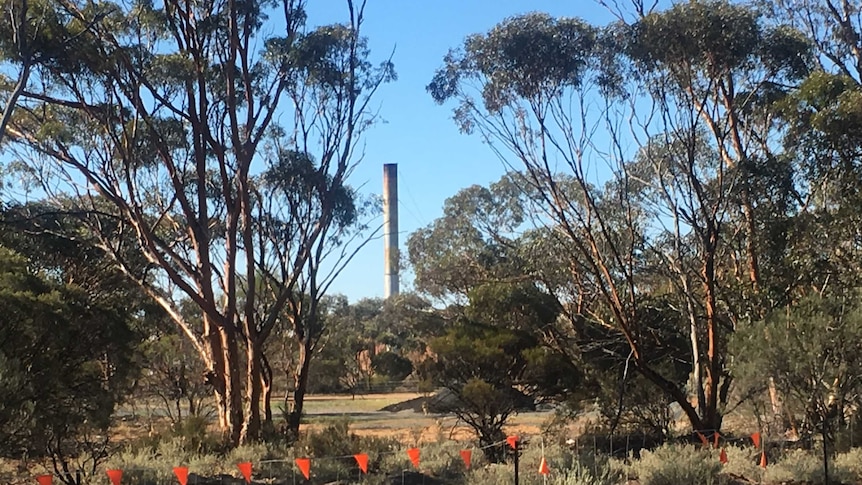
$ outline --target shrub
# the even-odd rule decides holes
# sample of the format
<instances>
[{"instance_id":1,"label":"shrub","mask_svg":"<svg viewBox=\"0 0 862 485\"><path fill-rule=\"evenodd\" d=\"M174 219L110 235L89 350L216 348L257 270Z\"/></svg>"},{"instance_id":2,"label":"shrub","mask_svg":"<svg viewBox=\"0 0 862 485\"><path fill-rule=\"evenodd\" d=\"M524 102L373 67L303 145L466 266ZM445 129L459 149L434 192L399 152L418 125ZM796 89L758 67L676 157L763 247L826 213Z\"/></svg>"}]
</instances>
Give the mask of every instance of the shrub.
<instances>
[{"instance_id":1,"label":"shrub","mask_svg":"<svg viewBox=\"0 0 862 485\"><path fill-rule=\"evenodd\" d=\"M469 475L467 482L473 485L493 485L511 483L513 478L513 469L512 465L506 464L489 464L483 467L475 468ZM525 477L523 473L520 478L520 483L524 485L532 485L530 477Z\"/></svg>"},{"instance_id":2,"label":"shrub","mask_svg":"<svg viewBox=\"0 0 862 485\"><path fill-rule=\"evenodd\" d=\"M460 455L461 450L469 448L465 443L450 440L448 441L439 441L435 443L423 444L421 456L422 472L450 483L463 480L466 473L465 465ZM471 468L477 466L481 466L481 453L474 452L471 461Z\"/></svg>"},{"instance_id":3,"label":"shrub","mask_svg":"<svg viewBox=\"0 0 862 485\"><path fill-rule=\"evenodd\" d=\"M808 451L796 449L788 451L782 455L780 460L775 463L769 465L766 469L764 475L765 480L769 482L781 482L794 481L820 483L824 483L824 476L822 462L820 457L814 455Z\"/></svg>"},{"instance_id":4,"label":"shrub","mask_svg":"<svg viewBox=\"0 0 862 485\"><path fill-rule=\"evenodd\" d=\"M118 468L123 470L123 483L130 485L148 485L166 483L172 477L172 467L177 465L160 458L156 452L148 449L142 449L135 451L126 451L112 457L106 462L107 468ZM109 483L106 476L97 475L97 483Z\"/></svg>"},{"instance_id":5,"label":"shrub","mask_svg":"<svg viewBox=\"0 0 862 485\"><path fill-rule=\"evenodd\" d=\"M249 461L254 464L254 476L262 479L280 478L286 474L292 473L295 467L292 459L294 455L292 450L273 444L261 443L242 445L234 449L221 459L221 473L238 476L237 463Z\"/></svg>"},{"instance_id":6,"label":"shrub","mask_svg":"<svg viewBox=\"0 0 862 485\"><path fill-rule=\"evenodd\" d=\"M190 416L172 425L171 431L173 436L177 438L182 445L182 449L187 452L200 453L210 453L216 451L220 448L221 440L209 431L209 423L206 417L200 416Z\"/></svg>"},{"instance_id":7,"label":"shrub","mask_svg":"<svg viewBox=\"0 0 862 485\"><path fill-rule=\"evenodd\" d=\"M767 467L764 474L766 481L778 483L788 482L817 483L825 483L825 478L822 457L819 453L803 450L794 449L787 452L774 464ZM862 450L855 449L847 453L839 454L829 462L830 483L858 483L862 469Z\"/></svg>"},{"instance_id":8,"label":"shrub","mask_svg":"<svg viewBox=\"0 0 862 485\"><path fill-rule=\"evenodd\" d=\"M717 451L690 445L679 445L672 444L662 446L652 451L642 450L640 459L632 463L630 469L637 477L641 485L685 485L698 484L709 485L726 483L726 479L719 476L721 469Z\"/></svg>"},{"instance_id":9,"label":"shrub","mask_svg":"<svg viewBox=\"0 0 862 485\"><path fill-rule=\"evenodd\" d=\"M368 454L369 458L368 469L371 474L383 469L383 462L388 453L400 448L397 440L372 437L361 437L349 431L350 421L346 418L336 420L321 430L311 432L303 436L296 444L293 450L294 455L298 457L322 458L314 462L314 473L320 479L337 480L344 477L352 476L356 473L357 467L353 455L360 452Z\"/></svg>"},{"instance_id":10,"label":"shrub","mask_svg":"<svg viewBox=\"0 0 862 485\"><path fill-rule=\"evenodd\" d=\"M836 455L834 462L834 467L836 474L836 479L840 480L844 483L858 483L862 482L862 448L854 448L847 452Z\"/></svg>"},{"instance_id":11,"label":"shrub","mask_svg":"<svg viewBox=\"0 0 862 485\"><path fill-rule=\"evenodd\" d=\"M760 453L757 449L750 446L729 446L725 448L727 456L727 463L721 467L721 474L729 478L737 478L742 477L750 481L759 482L765 470L759 467Z\"/></svg>"},{"instance_id":12,"label":"shrub","mask_svg":"<svg viewBox=\"0 0 862 485\"><path fill-rule=\"evenodd\" d=\"M584 452L577 456L574 464L563 472L562 476L558 477L554 483L557 485L615 485L621 482L624 477L624 468L623 464L603 454L597 455L588 452Z\"/></svg>"}]
</instances>

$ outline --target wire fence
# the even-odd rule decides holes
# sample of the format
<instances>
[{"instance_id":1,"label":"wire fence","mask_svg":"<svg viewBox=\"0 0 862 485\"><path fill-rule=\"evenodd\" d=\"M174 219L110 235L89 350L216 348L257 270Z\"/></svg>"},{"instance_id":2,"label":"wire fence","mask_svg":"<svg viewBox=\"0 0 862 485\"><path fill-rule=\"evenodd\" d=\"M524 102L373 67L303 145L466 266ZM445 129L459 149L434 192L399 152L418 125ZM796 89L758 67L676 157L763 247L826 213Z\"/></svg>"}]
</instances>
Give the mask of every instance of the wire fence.
<instances>
[{"instance_id":1,"label":"wire fence","mask_svg":"<svg viewBox=\"0 0 862 485\"><path fill-rule=\"evenodd\" d=\"M269 484L289 485L300 484L356 484L431 485L448 483L446 479L488 468L489 464L483 457L485 450L498 447L505 459L505 463L493 465L498 481L483 481L483 483L514 483L518 485L542 484L562 466L558 454L545 459L545 436L537 434L523 437L511 436L484 446L476 446L450 441L447 447L437 443L408 448L372 451L365 453L312 457L299 455L302 450L292 449L294 456L232 462L230 457L212 458L210 463L171 463L173 456L151 456L154 466L118 465L89 477L79 476L78 485L224 485ZM620 457L634 457L643 449L657 446L656 438L643 434L594 434L569 440L562 444L574 457L608 455ZM755 454L765 449L766 441L757 433L747 436L731 437L705 430L693 433L694 439L680 438L680 441L699 442L706 448L717 449L733 445L749 446ZM588 463L595 467L597 462L593 459Z\"/></svg>"}]
</instances>

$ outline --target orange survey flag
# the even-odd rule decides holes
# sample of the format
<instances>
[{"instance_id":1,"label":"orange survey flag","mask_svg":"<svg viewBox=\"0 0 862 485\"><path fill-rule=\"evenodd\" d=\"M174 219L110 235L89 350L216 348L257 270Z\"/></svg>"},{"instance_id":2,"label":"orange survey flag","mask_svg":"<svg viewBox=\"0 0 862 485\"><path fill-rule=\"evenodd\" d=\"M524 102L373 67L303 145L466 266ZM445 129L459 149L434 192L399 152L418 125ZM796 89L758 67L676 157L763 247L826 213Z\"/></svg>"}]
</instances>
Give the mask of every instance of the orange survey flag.
<instances>
[{"instance_id":1,"label":"orange survey flag","mask_svg":"<svg viewBox=\"0 0 862 485\"><path fill-rule=\"evenodd\" d=\"M237 465L247 483L251 484L252 470L252 462L244 462Z\"/></svg>"},{"instance_id":2,"label":"orange survey flag","mask_svg":"<svg viewBox=\"0 0 862 485\"><path fill-rule=\"evenodd\" d=\"M310 479L310 458L296 458L295 461L297 466L300 470L303 475L306 479L306 480Z\"/></svg>"},{"instance_id":3,"label":"orange survey flag","mask_svg":"<svg viewBox=\"0 0 862 485\"><path fill-rule=\"evenodd\" d=\"M513 449L515 449L518 441L519 441L519 437L517 436L508 436L506 439L507 444Z\"/></svg>"},{"instance_id":4,"label":"orange survey flag","mask_svg":"<svg viewBox=\"0 0 862 485\"><path fill-rule=\"evenodd\" d=\"M465 464L466 469L470 470L471 462L471 454L472 456L471 450L460 450L460 455Z\"/></svg>"},{"instance_id":5,"label":"orange survey flag","mask_svg":"<svg viewBox=\"0 0 862 485\"><path fill-rule=\"evenodd\" d=\"M44 474L36 477L37 482L41 485L51 485L53 480L53 476L50 474Z\"/></svg>"},{"instance_id":6,"label":"orange survey flag","mask_svg":"<svg viewBox=\"0 0 862 485\"><path fill-rule=\"evenodd\" d=\"M722 448L719 457L720 463L725 464L728 462L728 458L726 452L724 448Z\"/></svg>"},{"instance_id":7,"label":"orange survey flag","mask_svg":"<svg viewBox=\"0 0 862 485\"><path fill-rule=\"evenodd\" d=\"M751 435L751 438L756 448L760 448L761 440L761 436L760 432L756 432Z\"/></svg>"},{"instance_id":8,"label":"orange survey flag","mask_svg":"<svg viewBox=\"0 0 862 485\"><path fill-rule=\"evenodd\" d=\"M179 481L180 485L187 485L188 479L188 467L174 467L173 471Z\"/></svg>"},{"instance_id":9,"label":"orange survey flag","mask_svg":"<svg viewBox=\"0 0 862 485\"><path fill-rule=\"evenodd\" d=\"M720 434L717 432L715 432L714 435L714 447L716 450L719 446L719 444Z\"/></svg>"},{"instance_id":10,"label":"orange survey flag","mask_svg":"<svg viewBox=\"0 0 862 485\"><path fill-rule=\"evenodd\" d=\"M360 469L363 473L368 473L368 454L355 454L354 457Z\"/></svg>"},{"instance_id":11,"label":"orange survey flag","mask_svg":"<svg viewBox=\"0 0 862 485\"><path fill-rule=\"evenodd\" d=\"M767 467L767 457L764 450L761 453L760 463L760 467L765 468Z\"/></svg>"},{"instance_id":12,"label":"orange survey flag","mask_svg":"<svg viewBox=\"0 0 862 485\"><path fill-rule=\"evenodd\" d=\"M696 432L696 433L698 437L704 445L708 446L709 444L709 443L706 437L700 432Z\"/></svg>"},{"instance_id":13,"label":"orange survey flag","mask_svg":"<svg viewBox=\"0 0 862 485\"><path fill-rule=\"evenodd\" d=\"M420 462L420 450L417 448L411 448L406 451L414 467L418 469Z\"/></svg>"},{"instance_id":14,"label":"orange survey flag","mask_svg":"<svg viewBox=\"0 0 862 485\"><path fill-rule=\"evenodd\" d=\"M545 458L546 457L542 457L539 468L539 473L542 475L548 475L550 471L549 468L548 464Z\"/></svg>"},{"instance_id":15,"label":"orange survey flag","mask_svg":"<svg viewBox=\"0 0 862 485\"><path fill-rule=\"evenodd\" d=\"M113 485L119 485L122 479L123 471L119 469L110 469L105 471L110 479Z\"/></svg>"}]
</instances>

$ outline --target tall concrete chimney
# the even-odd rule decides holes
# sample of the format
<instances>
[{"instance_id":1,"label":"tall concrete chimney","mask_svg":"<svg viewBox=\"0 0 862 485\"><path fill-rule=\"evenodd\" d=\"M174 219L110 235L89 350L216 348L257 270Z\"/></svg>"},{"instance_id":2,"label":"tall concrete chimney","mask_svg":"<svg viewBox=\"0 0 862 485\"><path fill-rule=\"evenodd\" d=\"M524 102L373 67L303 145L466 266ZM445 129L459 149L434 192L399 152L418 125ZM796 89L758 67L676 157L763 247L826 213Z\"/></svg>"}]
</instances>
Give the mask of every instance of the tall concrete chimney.
<instances>
[{"instance_id":1,"label":"tall concrete chimney","mask_svg":"<svg viewBox=\"0 0 862 485\"><path fill-rule=\"evenodd\" d=\"M397 178L397 164L392 163L383 165L383 206L384 228L384 274L385 278L384 285L384 299L399 294L399 260L400 256L398 238L398 201Z\"/></svg>"}]
</instances>

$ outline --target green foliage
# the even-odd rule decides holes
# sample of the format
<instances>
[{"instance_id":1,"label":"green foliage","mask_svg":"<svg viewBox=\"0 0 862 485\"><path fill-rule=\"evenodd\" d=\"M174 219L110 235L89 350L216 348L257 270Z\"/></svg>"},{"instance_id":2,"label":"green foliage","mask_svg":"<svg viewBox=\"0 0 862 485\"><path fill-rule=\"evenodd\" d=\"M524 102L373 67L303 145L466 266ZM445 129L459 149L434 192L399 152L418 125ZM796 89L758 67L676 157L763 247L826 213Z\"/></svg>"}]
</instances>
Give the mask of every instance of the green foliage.
<instances>
[{"instance_id":1,"label":"green foliage","mask_svg":"<svg viewBox=\"0 0 862 485\"><path fill-rule=\"evenodd\" d=\"M302 437L294 446L294 456L305 456L311 458L319 458L320 469L315 464L315 475L322 480L333 480L339 477L348 477L353 475L356 469L356 463L352 455L359 453L366 453L369 457L368 462L369 474L375 474L380 473L385 459L392 451L400 448L399 443L392 439L369 437L361 437L349 431L350 423L349 419L345 418L335 421L319 431L313 431Z\"/></svg>"},{"instance_id":2,"label":"green foliage","mask_svg":"<svg viewBox=\"0 0 862 485\"><path fill-rule=\"evenodd\" d=\"M544 328L554 323L559 307L549 304L553 300L531 285L491 284L475 288L470 294L470 305L464 309L463 315L449 325L446 334L431 341L430 346L435 355L434 361L425 369L436 382L453 393L456 400L451 410L476 431L483 447L503 439L502 428L509 416L521 409L532 407L536 401L557 400L576 392L583 381L581 373L571 360L541 343L541 336ZM486 447L485 452L489 461L498 461L503 458L495 447Z\"/></svg>"},{"instance_id":3,"label":"green foliage","mask_svg":"<svg viewBox=\"0 0 862 485\"><path fill-rule=\"evenodd\" d=\"M762 22L761 13L749 6L721 0L677 4L664 11L651 12L629 27L622 41L622 50L639 67L632 72L636 76L645 76L652 72L664 72L681 88L695 92L707 92L717 87L713 82L724 77L744 84L754 80L745 78L743 73L763 72L754 76L764 76L770 81L760 86L752 86L760 92L750 92L738 109L750 110L752 105L761 101L760 97L772 91L780 91L773 80L800 80L811 70L811 42L802 33L787 26L765 27ZM735 89L747 89L737 85Z\"/></svg>"},{"instance_id":4,"label":"green foliage","mask_svg":"<svg viewBox=\"0 0 862 485\"><path fill-rule=\"evenodd\" d=\"M712 485L727 483L726 479L720 476L721 467L716 450L690 445L676 445L672 444L660 447L652 451L645 450L641 452L641 458L631 464L631 473L637 477L639 483L643 485L675 485L696 484Z\"/></svg>"},{"instance_id":5,"label":"green foliage","mask_svg":"<svg viewBox=\"0 0 862 485\"><path fill-rule=\"evenodd\" d=\"M575 18L556 19L546 14L533 13L506 19L485 35L472 35L466 39L462 51L451 51L446 57L444 67L438 70L428 89L436 101L442 102L461 92L460 83L475 79L487 81L482 86L482 96L485 108L491 112L497 112L517 98L533 98L546 90L580 85L597 33L591 26Z\"/></svg>"},{"instance_id":6,"label":"green foliage","mask_svg":"<svg viewBox=\"0 0 862 485\"><path fill-rule=\"evenodd\" d=\"M13 1L6 5L17 14L28 3L32 12L22 12L23 24L0 26L0 62L5 70L34 68L31 81L8 100L10 109L20 106L10 124L10 141L23 155L21 165L52 198L44 205L82 220L114 263L155 298L204 362L210 388L221 395L215 400L234 441L260 438L262 415L245 419L241 398L257 400L266 364L241 366L243 343L254 360L278 321L288 320L302 359L307 361L323 331L317 307L326 289L362 240L378 204L356 192L346 180L356 165L355 146L376 117L368 107L379 86L396 78L391 61L372 64L368 42L361 33L364 4L347 3L345 21L317 27L309 26L303 0L186 4L172 0L143 2L74 2L63 5ZM296 412L289 426L297 431L310 366L303 362L294 366ZM192 301L205 325L178 312L184 301ZM187 387L184 377L170 376L176 387ZM164 393L174 406L181 391ZM331 274L317 276L319 267L334 268ZM289 116L283 116L284 99L290 100ZM144 259L145 273L137 263Z\"/></svg>"},{"instance_id":7,"label":"green foliage","mask_svg":"<svg viewBox=\"0 0 862 485\"><path fill-rule=\"evenodd\" d=\"M109 306L94 300L76 286L55 284L28 271L24 259L5 248L0 248L0 371L0 388L5 390L0 401L0 449L4 455L41 454L47 452L60 457L77 455L86 436L106 431L115 406L127 392L135 371L130 358L135 337L129 326L129 319Z\"/></svg>"},{"instance_id":8,"label":"green foliage","mask_svg":"<svg viewBox=\"0 0 862 485\"><path fill-rule=\"evenodd\" d=\"M209 421L206 417L191 415L172 425L171 433L176 437L174 441L182 446L185 451L201 454L218 450L222 444L209 429Z\"/></svg>"},{"instance_id":9,"label":"green foliage","mask_svg":"<svg viewBox=\"0 0 862 485\"><path fill-rule=\"evenodd\" d=\"M722 475L729 477L745 477L750 480L757 481L764 475L764 469L759 466L761 453L754 446L743 445L741 446L728 446L724 448L727 456L727 463L722 465L721 470Z\"/></svg>"},{"instance_id":10,"label":"green foliage","mask_svg":"<svg viewBox=\"0 0 862 485\"><path fill-rule=\"evenodd\" d=\"M47 1L11 1L6 4L7 11L15 21L3 23L0 27L0 62L10 62L19 66L29 65L42 66L68 72L79 72L99 65L104 59L100 54L95 37L86 24L80 21L66 5ZM105 16L108 12L103 5L88 5L83 9L88 15L98 14Z\"/></svg>"},{"instance_id":11,"label":"green foliage","mask_svg":"<svg viewBox=\"0 0 862 485\"><path fill-rule=\"evenodd\" d=\"M371 365L375 372L394 381L400 381L404 379L413 372L413 366L410 360L394 352L383 352L373 356L371 360Z\"/></svg>"},{"instance_id":12,"label":"green foliage","mask_svg":"<svg viewBox=\"0 0 862 485\"><path fill-rule=\"evenodd\" d=\"M549 231L525 229L525 221L532 215L529 209L529 198L518 185L522 182L522 174L509 174L487 187L473 186L463 189L445 201L441 218L411 234L407 243L407 254L416 274L415 283L420 291L434 297L465 297L478 286L495 281L511 281L527 274L535 275L553 288L568 280L559 273L558 259L560 248L555 237Z\"/></svg>"},{"instance_id":13,"label":"green foliage","mask_svg":"<svg viewBox=\"0 0 862 485\"><path fill-rule=\"evenodd\" d=\"M770 483L798 482L805 483L826 483L822 458L813 453L796 449L785 452L776 463L771 463L764 472L764 479ZM852 462L852 458L859 458L858 453L838 456L835 461L830 461L829 472L830 483L855 483L859 480L858 465Z\"/></svg>"},{"instance_id":14,"label":"green foliage","mask_svg":"<svg viewBox=\"0 0 862 485\"><path fill-rule=\"evenodd\" d=\"M635 25L633 34L634 42L630 48L632 57L646 63L663 64L671 66L693 65L709 71L713 75L733 70L748 60L759 40L760 30L755 13L746 6L714 1L679 4L666 11L651 13Z\"/></svg>"},{"instance_id":15,"label":"green foliage","mask_svg":"<svg viewBox=\"0 0 862 485\"><path fill-rule=\"evenodd\" d=\"M836 300L812 296L787 309L777 311L767 319L739 329L732 343L732 349L737 358L736 371L741 384L757 389L762 383L764 375L780 376L775 385L786 397L788 410L804 418L800 431L808 438L815 433L824 433L831 438L837 424L844 420L849 408L855 405L855 397L860 392L862 384L854 377L862 372L862 314L854 301Z\"/></svg>"},{"instance_id":16,"label":"green foliage","mask_svg":"<svg viewBox=\"0 0 862 485\"><path fill-rule=\"evenodd\" d=\"M402 294L384 301L380 299L362 299L350 305L344 297L326 298L323 310L326 329L311 366L309 387L314 392L367 392L371 383L384 381L390 383L403 380L413 371L414 363L419 364L424 357L427 341L441 330L440 318L427 301L415 294ZM388 350L378 354L383 344Z\"/></svg>"}]
</instances>

